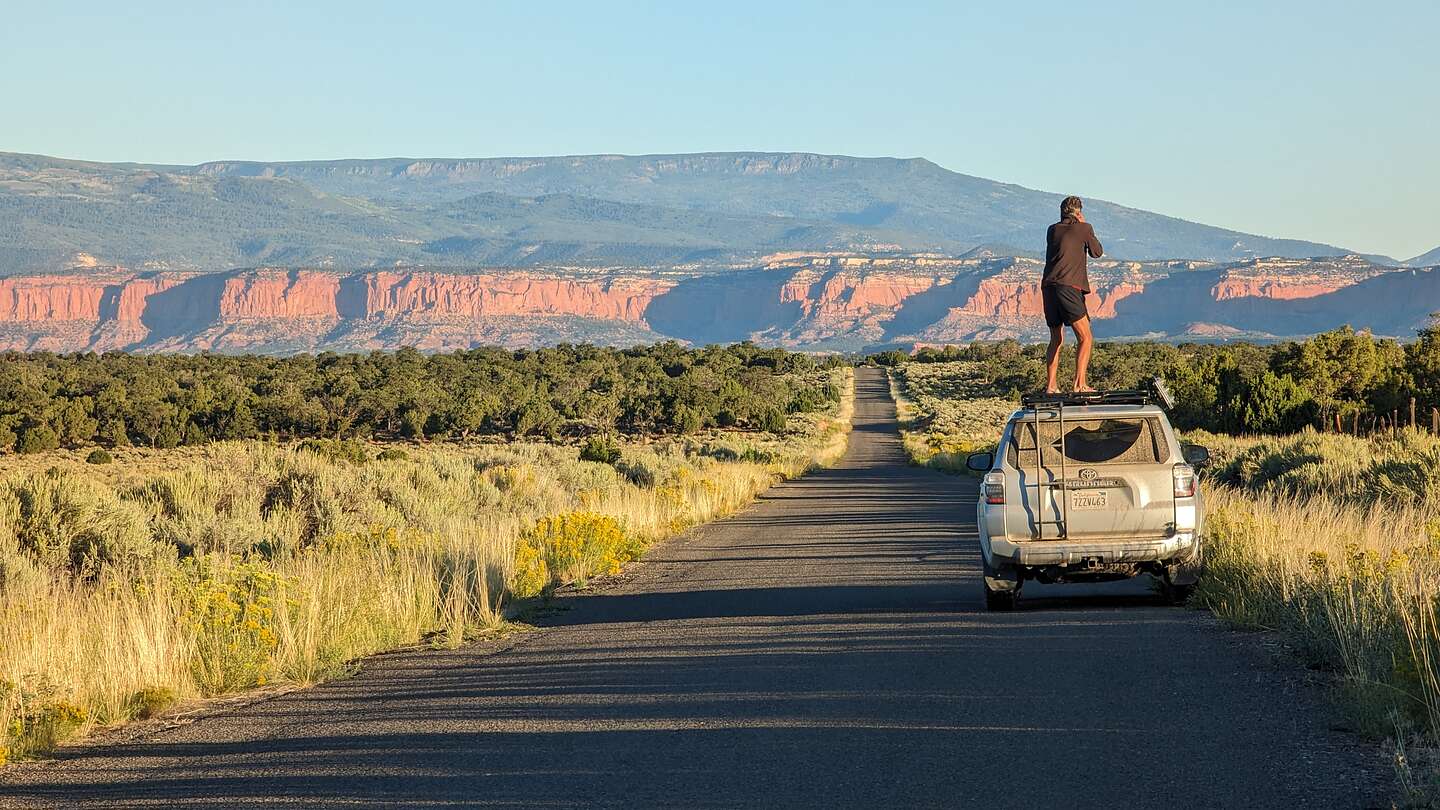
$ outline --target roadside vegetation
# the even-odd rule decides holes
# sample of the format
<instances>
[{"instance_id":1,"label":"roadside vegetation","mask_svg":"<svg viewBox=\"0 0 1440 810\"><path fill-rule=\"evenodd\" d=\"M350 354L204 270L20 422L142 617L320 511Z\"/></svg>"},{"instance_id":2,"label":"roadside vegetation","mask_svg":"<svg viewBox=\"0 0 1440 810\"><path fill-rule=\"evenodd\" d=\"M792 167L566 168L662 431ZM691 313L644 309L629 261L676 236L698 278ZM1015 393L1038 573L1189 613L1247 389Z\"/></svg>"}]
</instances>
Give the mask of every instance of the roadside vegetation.
<instances>
[{"instance_id":1,"label":"roadside vegetation","mask_svg":"<svg viewBox=\"0 0 1440 810\"><path fill-rule=\"evenodd\" d=\"M1001 429L1019 401L1003 394L986 374L984 365L976 362L952 362L948 363L910 363L892 367L889 372L892 395L895 399L903 444L913 463L949 472L966 472L965 462L968 454L994 449Z\"/></svg>"},{"instance_id":2,"label":"roadside vegetation","mask_svg":"<svg viewBox=\"0 0 1440 810\"><path fill-rule=\"evenodd\" d=\"M1306 431L1282 437L1233 437L1191 432L1186 438L1217 450L1216 461L1206 473L1210 480L1205 577L1196 597L1220 618L1238 627L1280 631L1307 665L1336 674L1341 704L1356 729L1370 736L1390 738L1396 746L1395 762L1405 805L1440 806L1440 438L1423 431L1406 428L1365 437Z\"/></svg>"},{"instance_id":3,"label":"roadside vegetation","mask_svg":"<svg viewBox=\"0 0 1440 810\"><path fill-rule=\"evenodd\" d=\"M1407 427L1363 436L1318 432L1310 427L1289 435L1227 435L1192 429L1183 438L1211 448L1214 457L1207 470L1206 573L1192 602L1235 627L1278 632L1308 666L1333 674L1340 704L1356 731L1392 741L1404 806L1432 806L1440 802L1440 615L1440 437ZM1006 372L979 361L907 363L892 368L892 378L909 416L905 444L915 462L949 470L963 467L965 453L989 449L1014 401L994 384Z\"/></svg>"},{"instance_id":4,"label":"roadside vegetation","mask_svg":"<svg viewBox=\"0 0 1440 810\"><path fill-rule=\"evenodd\" d=\"M1241 343L1175 345L1151 342L1098 343L1088 376L1093 387L1104 389L1134 388L1157 373L1163 375L1179 403L1171 419L1181 428L1236 434L1284 434L1311 427L1321 431L1366 434L1407 426L1440 427L1440 323L1435 321L1408 344L1380 338L1345 327L1301 341L1264 345ZM966 361L976 362L995 394L1013 396L1044 388L1044 346L1001 341L940 349L922 348L913 358L901 352L889 352L868 358L882 365ZM1062 355L1061 382L1073 379L1073 348Z\"/></svg>"},{"instance_id":5,"label":"roadside vegetation","mask_svg":"<svg viewBox=\"0 0 1440 810\"><path fill-rule=\"evenodd\" d=\"M366 654L416 643L450 645L506 627L506 604L612 573L662 538L741 508L775 481L836 460L847 446L853 377L848 367L819 368L807 357L754 350L754 362L728 360L752 349L684 351L669 369L642 352L643 365L705 389L678 401L637 395L614 401L653 404L650 433L595 432L568 440L380 443L353 438L215 441L169 449L115 445L100 455L84 448L0 457L0 761L35 756L97 726L152 716L180 702L266 686L308 684L348 674ZM745 409L726 427L703 426L718 411L704 410L694 430L673 429L676 410L712 402ZM640 380L610 382L633 393ZM71 358L74 368L101 360ZM582 375L566 384L596 384ZM724 374L705 357L728 364Z\"/></svg>"},{"instance_id":6,"label":"roadside vegetation","mask_svg":"<svg viewBox=\"0 0 1440 810\"><path fill-rule=\"evenodd\" d=\"M524 352L489 347L427 356L412 349L364 354L269 356L0 353L0 455L97 446L169 448L226 440L265 439L283 441L306 438L467 439L483 436L531 440L616 434L632 436L686 435L711 427L773 429L792 413L810 412L837 397L828 380L803 377L806 372L846 365L837 357L821 362L807 355L743 344L690 349L671 342L624 350L575 344Z\"/></svg>"}]
</instances>

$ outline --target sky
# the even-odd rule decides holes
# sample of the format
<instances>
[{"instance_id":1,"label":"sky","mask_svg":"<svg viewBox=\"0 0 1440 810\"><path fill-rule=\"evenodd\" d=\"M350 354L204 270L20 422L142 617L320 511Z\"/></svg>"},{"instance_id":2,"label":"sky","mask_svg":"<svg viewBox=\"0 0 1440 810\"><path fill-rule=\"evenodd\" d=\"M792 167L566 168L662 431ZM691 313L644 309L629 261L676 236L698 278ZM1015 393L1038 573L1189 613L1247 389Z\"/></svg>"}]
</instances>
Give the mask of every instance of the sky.
<instances>
[{"instance_id":1,"label":"sky","mask_svg":"<svg viewBox=\"0 0 1440 810\"><path fill-rule=\"evenodd\" d=\"M375 157L470 157L751 150L926 158L952 170L1054 192L1073 193L1257 234L1313 240L1406 259L1440 245L1434 190L1440 186L1440 47L1440 4L1434 0L1137 2L637 2L273 2L221 3L0 0L6 45L0 49L0 150L93 160L189 164L218 159L287 160Z\"/></svg>"}]
</instances>

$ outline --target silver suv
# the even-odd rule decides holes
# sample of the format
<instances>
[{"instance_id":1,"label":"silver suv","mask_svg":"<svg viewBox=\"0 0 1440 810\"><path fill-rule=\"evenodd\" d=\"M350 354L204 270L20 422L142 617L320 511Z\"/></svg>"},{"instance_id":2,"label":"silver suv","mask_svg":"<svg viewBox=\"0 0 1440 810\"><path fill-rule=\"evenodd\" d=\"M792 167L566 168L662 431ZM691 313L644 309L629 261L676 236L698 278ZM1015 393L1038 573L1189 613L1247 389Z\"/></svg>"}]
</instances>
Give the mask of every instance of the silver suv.
<instances>
[{"instance_id":1,"label":"silver suv","mask_svg":"<svg viewBox=\"0 0 1440 810\"><path fill-rule=\"evenodd\" d=\"M1167 597L1179 603L1188 597L1198 579L1204 504L1194 468L1209 461L1206 447L1180 444L1166 415L1149 392L1125 391L1058 395L1030 395L1008 420L995 453L975 453L966 460L970 469L984 474L978 506L978 529L983 558L986 605L991 610L1012 610L1025 580L1047 583L1125 579L1144 573L1155 575ZM1164 402L1169 396L1162 388L1156 392Z\"/></svg>"}]
</instances>

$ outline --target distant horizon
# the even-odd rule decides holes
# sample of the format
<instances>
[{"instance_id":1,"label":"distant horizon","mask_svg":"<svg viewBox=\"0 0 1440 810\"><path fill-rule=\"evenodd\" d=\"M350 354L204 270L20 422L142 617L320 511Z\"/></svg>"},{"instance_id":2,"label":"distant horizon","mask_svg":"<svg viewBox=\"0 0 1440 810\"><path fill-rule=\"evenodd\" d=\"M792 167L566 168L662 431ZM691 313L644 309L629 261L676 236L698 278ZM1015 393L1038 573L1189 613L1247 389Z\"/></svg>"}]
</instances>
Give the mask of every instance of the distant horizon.
<instances>
[{"instance_id":1,"label":"distant horizon","mask_svg":"<svg viewBox=\"0 0 1440 810\"><path fill-rule=\"evenodd\" d=\"M1052 195L1076 194L1086 199L1190 222L1270 239L1324 243L1350 251L1352 255L1369 256L1389 259L1400 265L1440 248L1440 238L1435 246L1404 256L1362 250L1353 246L1304 236L1278 235L1255 228L1211 223L1160 210L1148 209L1126 201L1085 194L1072 190L1055 190L953 169L931 158L923 156L866 155L798 149L725 149L694 151L618 152L609 151L556 154L454 155L445 156L395 155L372 157L324 157L274 160L236 157L211 158L192 163L167 161L129 160L112 160L0 149L0 154L6 154L71 162L117 166L136 166L166 168L195 168L215 164L293 165L342 162L430 161L437 162L496 161L529 159L550 160L581 158L651 158L708 155L805 155L833 158L905 162L923 161L949 172Z\"/></svg>"}]
</instances>

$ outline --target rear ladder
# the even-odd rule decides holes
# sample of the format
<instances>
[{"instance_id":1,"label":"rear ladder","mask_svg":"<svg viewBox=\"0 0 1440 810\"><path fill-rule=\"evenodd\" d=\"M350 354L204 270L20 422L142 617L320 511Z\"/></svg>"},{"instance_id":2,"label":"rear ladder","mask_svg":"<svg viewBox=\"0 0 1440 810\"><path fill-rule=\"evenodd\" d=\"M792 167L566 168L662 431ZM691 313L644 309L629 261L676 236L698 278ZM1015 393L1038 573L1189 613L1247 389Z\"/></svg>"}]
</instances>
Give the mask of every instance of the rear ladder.
<instances>
[{"instance_id":1,"label":"rear ladder","mask_svg":"<svg viewBox=\"0 0 1440 810\"><path fill-rule=\"evenodd\" d=\"M1068 540L1068 496L1065 489L1068 476L1065 442L1065 398L1057 398L1049 403L1042 401L1025 401L1024 406L1031 411L1033 434L1035 445L1035 475L1033 485L1035 489L1036 519L1032 521L1032 538L1041 541L1045 540L1045 526L1052 525L1057 528L1058 535L1055 539ZM1053 404L1057 415L1060 447L1060 476L1058 480L1047 480L1046 474L1052 471L1044 464L1043 443L1041 435L1040 407L1046 404ZM1047 493L1058 493L1059 507L1057 520L1046 520L1047 508L1044 502Z\"/></svg>"}]
</instances>

